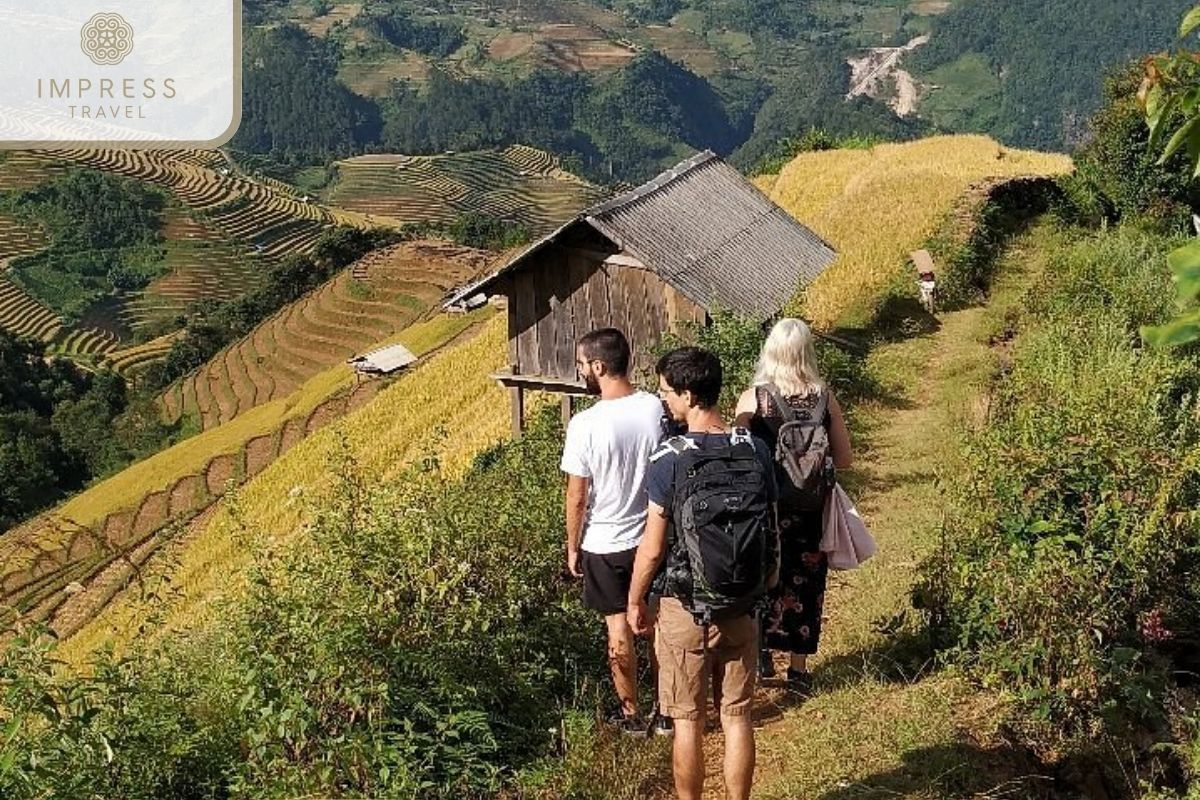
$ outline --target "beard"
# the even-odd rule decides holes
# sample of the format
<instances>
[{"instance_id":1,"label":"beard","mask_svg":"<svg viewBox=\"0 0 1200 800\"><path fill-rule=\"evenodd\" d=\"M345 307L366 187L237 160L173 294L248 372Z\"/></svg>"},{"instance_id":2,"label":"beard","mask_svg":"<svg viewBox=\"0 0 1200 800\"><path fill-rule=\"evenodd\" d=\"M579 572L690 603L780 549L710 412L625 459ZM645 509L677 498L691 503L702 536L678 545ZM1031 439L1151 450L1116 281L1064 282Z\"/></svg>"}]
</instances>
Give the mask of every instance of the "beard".
<instances>
[{"instance_id":1,"label":"beard","mask_svg":"<svg viewBox=\"0 0 1200 800\"><path fill-rule=\"evenodd\" d=\"M583 376L586 391L591 395L598 396L601 394L601 387L595 375L589 373Z\"/></svg>"}]
</instances>

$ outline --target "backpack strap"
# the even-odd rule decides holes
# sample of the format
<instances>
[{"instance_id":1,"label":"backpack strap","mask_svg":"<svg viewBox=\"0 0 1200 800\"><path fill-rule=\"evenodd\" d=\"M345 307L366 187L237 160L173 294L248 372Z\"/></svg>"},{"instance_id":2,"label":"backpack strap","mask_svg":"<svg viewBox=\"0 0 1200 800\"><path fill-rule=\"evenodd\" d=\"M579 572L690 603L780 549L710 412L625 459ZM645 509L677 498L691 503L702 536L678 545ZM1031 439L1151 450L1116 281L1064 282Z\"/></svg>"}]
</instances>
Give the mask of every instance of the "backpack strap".
<instances>
[{"instance_id":1,"label":"backpack strap","mask_svg":"<svg viewBox=\"0 0 1200 800\"><path fill-rule=\"evenodd\" d=\"M746 444L754 445L749 429L742 427L736 427L731 431L730 438L731 445Z\"/></svg>"},{"instance_id":2,"label":"backpack strap","mask_svg":"<svg viewBox=\"0 0 1200 800\"><path fill-rule=\"evenodd\" d=\"M817 404L814 409L814 419L819 420L818 424L828 429L829 411L829 392L827 387L819 392Z\"/></svg>"},{"instance_id":3,"label":"backpack strap","mask_svg":"<svg viewBox=\"0 0 1200 800\"><path fill-rule=\"evenodd\" d=\"M778 410L784 423L798 420L799 412L788 404L778 388L773 384L765 384L760 387L767 393ZM816 423L827 427L829 395L828 388L819 391L817 403L813 410L813 418L819 422Z\"/></svg>"},{"instance_id":4,"label":"backpack strap","mask_svg":"<svg viewBox=\"0 0 1200 800\"><path fill-rule=\"evenodd\" d=\"M652 453L649 460L653 463L670 454L680 455L685 451L691 449L699 449L695 442L685 436L673 436L664 441L657 450Z\"/></svg>"},{"instance_id":5,"label":"backpack strap","mask_svg":"<svg viewBox=\"0 0 1200 800\"><path fill-rule=\"evenodd\" d=\"M776 408L780 417L784 423L795 420L797 416L796 411L787 403L779 389L772 383L760 385Z\"/></svg>"}]
</instances>

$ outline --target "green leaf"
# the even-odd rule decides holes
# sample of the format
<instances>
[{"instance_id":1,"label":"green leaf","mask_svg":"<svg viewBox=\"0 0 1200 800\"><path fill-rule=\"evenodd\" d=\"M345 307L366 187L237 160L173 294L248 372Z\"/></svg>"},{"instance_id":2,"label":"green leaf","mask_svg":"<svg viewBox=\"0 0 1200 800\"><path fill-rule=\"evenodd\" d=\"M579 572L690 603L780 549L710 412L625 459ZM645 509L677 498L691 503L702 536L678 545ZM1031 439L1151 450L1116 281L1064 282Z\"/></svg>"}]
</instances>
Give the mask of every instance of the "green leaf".
<instances>
[{"instance_id":1,"label":"green leaf","mask_svg":"<svg viewBox=\"0 0 1200 800\"><path fill-rule=\"evenodd\" d=\"M1166 133L1166 124L1172 117L1176 108L1182 100L1178 94L1171 94L1164 104L1156 104L1153 115L1150 113L1148 105L1147 118L1151 133L1148 146L1150 150L1157 149Z\"/></svg>"},{"instance_id":2,"label":"green leaf","mask_svg":"<svg viewBox=\"0 0 1200 800\"><path fill-rule=\"evenodd\" d=\"M1184 144L1189 142L1193 136L1200 136L1200 117L1193 117L1175 132L1158 161L1160 165L1164 163L1181 148Z\"/></svg>"},{"instance_id":3,"label":"green leaf","mask_svg":"<svg viewBox=\"0 0 1200 800\"><path fill-rule=\"evenodd\" d=\"M1161 84L1154 84L1146 93L1144 104L1144 111L1147 121L1151 123L1161 119L1161 107L1164 100L1165 92Z\"/></svg>"},{"instance_id":4,"label":"green leaf","mask_svg":"<svg viewBox=\"0 0 1200 800\"><path fill-rule=\"evenodd\" d=\"M1187 301L1200 296L1200 239L1196 239L1186 245L1171 252L1167 258L1170 267L1180 300Z\"/></svg>"},{"instance_id":5,"label":"green leaf","mask_svg":"<svg viewBox=\"0 0 1200 800\"><path fill-rule=\"evenodd\" d=\"M1179 36L1182 38L1187 36L1200 25L1200 6L1197 6L1187 13L1182 21L1179 31Z\"/></svg>"},{"instance_id":6,"label":"green leaf","mask_svg":"<svg viewBox=\"0 0 1200 800\"><path fill-rule=\"evenodd\" d=\"M1194 309L1163 325L1157 326L1143 326L1140 331L1143 339L1153 347L1165 349L1184 345L1200 340L1200 309Z\"/></svg>"}]
</instances>

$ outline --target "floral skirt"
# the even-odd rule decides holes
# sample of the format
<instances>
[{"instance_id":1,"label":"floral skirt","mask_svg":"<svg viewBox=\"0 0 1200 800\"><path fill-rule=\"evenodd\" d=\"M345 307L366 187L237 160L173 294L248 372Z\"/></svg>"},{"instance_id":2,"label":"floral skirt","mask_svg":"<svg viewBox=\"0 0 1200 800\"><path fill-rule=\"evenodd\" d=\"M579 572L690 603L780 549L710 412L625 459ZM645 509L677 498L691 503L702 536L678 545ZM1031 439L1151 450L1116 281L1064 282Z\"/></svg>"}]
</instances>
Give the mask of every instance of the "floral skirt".
<instances>
[{"instance_id":1,"label":"floral skirt","mask_svg":"<svg viewBox=\"0 0 1200 800\"><path fill-rule=\"evenodd\" d=\"M821 514L786 514L780 511L781 565L780 583L768 596L768 606L763 619L764 647L800 655L810 655L817 651L821 629L821 620L828 570L827 559L819 549L822 531Z\"/></svg>"}]
</instances>

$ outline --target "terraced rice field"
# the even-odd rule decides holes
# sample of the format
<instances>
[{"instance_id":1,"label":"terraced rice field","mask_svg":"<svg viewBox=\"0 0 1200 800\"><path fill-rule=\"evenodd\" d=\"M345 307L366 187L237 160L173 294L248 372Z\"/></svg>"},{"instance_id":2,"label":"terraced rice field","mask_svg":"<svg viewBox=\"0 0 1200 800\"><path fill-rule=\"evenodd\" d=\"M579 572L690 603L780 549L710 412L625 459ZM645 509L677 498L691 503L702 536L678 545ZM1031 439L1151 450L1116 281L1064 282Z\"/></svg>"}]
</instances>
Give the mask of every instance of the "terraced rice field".
<instances>
[{"instance_id":1,"label":"terraced rice field","mask_svg":"<svg viewBox=\"0 0 1200 800\"><path fill-rule=\"evenodd\" d=\"M501 151L483 151L437 156L368 155L338 162L339 178L327 200L339 207L401 222L449 222L462 213L475 212L522 222L538 233L545 233L606 196L604 191L563 171L553 156L531 147L513 146Z\"/></svg>"},{"instance_id":2,"label":"terraced rice field","mask_svg":"<svg viewBox=\"0 0 1200 800\"><path fill-rule=\"evenodd\" d=\"M163 600L145 600L139 585L101 599L105 606L86 615L86 624L56 652L69 663L81 663L100 647L112 645L120 651L135 637L153 636L158 621L164 629L191 628L202 623L214 597L240 590L251 551L281 546L302 531L312 507L331 490L333 466L347 449L353 454L361 474L371 481L395 480L407 467L423 459L435 459L448 477L459 475L479 452L509 435L509 408L505 390L487 376L505 362L506 319L497 313L475 337L450 345L395 380L368 404L303 439L245 485L233 503L224 497L198 518L156 559L143 564L140 573L149 588L170 581L170 596ZM430 348L407 331L398 338L415 352L427 352ZM429 423L432 418L446 427L443 433ZM439 324L441 319L409 329ZM200 436L218 435L227 427ZM0 540L0 565L5 554Z\"/></svg>"},{"instance_id":3,"label":"terraced rice field","mask_svg":"<svg viewBox=\"0 0 1200 800\"><path fill-rule=\"evenodd\" d=\"M44 235L38 227L26 225L11 217L0 215L0 269L11 259L34 253L43 248L47 243Z\"/></svg>"},{"instance_id":4,"label":"terraced rice field","mask_svg":"<svg viewBox=\"0 0 1200 800\"><path fill-rule=\"evenodd\" d=\"M276 181L255 181L233 173L221 152L192 150L169 151L57 150L53 151L21 151L0 155L0 190L32 188L75 165L135 179L168 189L181 203L169 213L165 236L168 242L167 274L128 300L119 312L114 307L115 330L135 330L177 316L193 301L204 298L228 301L261 285L262 259L277 260L293 253L308 253L322 234L336 224L366 224L361 215L331 210L297 196L294 189ZM113 332L87 327L64 330L60 319L10 281L0 282L0 327L53 343L53 352L89 360L118 350L120 342ZM34 252L46 243L40 232L0 216L0 268L10 258ZM133 348L115 358L121 368L140 366L166 350L159 345Z\"/></svg>"},{"instance_id":5,"label":"terraced rice field","mask_svg":"<svg viewBox=\"0 0 1200 800\"><path fill-rule=\"evenodd\" d=\"M225 301L237 298L259 287L262 282L261 263L244 248L239 248L181 210L170 212L164 234L167 241L166 273L125 303L121 315L123 322L135 332L148 325L170 319L185 312L189 304L201 299Z\"/></svg>"},{"instance_id":6,"label":"terraced rice field","mask_svg":"<svg viewBox=\"0 0 1200 800\"><path fill-rule=\"evenodd\" d=\"M611 40L606 32L591 26L571 23L548 23L538 27L536 32L541 58L548 65L561 70L577 72L590 72L604 70L614 70L626 65L638 55L639 48L631 42L618 43Z\"/></svg>"},{"instance_id":7,"label":"terraced rice field","mask_svg":"<svg viewBox=\"0 0 1200 800\"><path fill-rule=\"evenodd\" d=\"M322 204L278 180L242 176L220 152L197 150L150 151L96 150L21 151L0 155L0 190L30 188L76 165L127 177L167 189L180 202L167 213L167 273L111 310L114 324L65 330L61 320L12 282L0 283L0 326L53 344L53 351L94 363L100 358L122 372L139 369L168 352L168 339L126 348L107 327L123 336L178 317L190 303L201 298L222 301L241 296L259 286L268 261L311 251L320 236L334 225L400 225L413 222L448 222L469 210L522 222L542 234L604 197L605 192L563 171L552 155L529 147L515 146L502 150L427 157L365 156L340 163L340 179L329 199L340 207ZM312 358L312 350L343 357L362 344L358 329L324 312L291 310L278 335L261 332L252 362L231 361L206 377L205 389L192 382L164 401L173 415L196 410L209 426L292 387L316 366L328 363L325 357ZM45 243L39 233L0 217L0 266L7 259L35 251ZM460 270L450 269L444 275L415 278L408 310L393 311L394 321L407 319ZM254 390L218 388L219 375L238 376ZM371 309L362 319L362 330L390 330ZM263 366L275 352L289 353L267 378ZM374 302L399 303L399 295Z\"/></svg>"},{"instance_id":8,"label":"terraced rice field","mask_svg":"<svg viewBox=\"0 0 1200 800\"><path fill-rule=\"evenodd\" d=\"M443 243L418 242L402 244L371 254L318 289L264 321L243 338L218 353L205 366L168 388L161 397L166 417L174 421L186 415L198 420L204 430L209 430L257 406L291 394L315 374L350 357L402 329L426 313L451 288L482 272L491 260L490 254Z\"/></svg>"},{"instance_id":9,"label":"terraced rice field","mask_svg":"<svg viewBox=\"0 0 1200 800\"><path fill-rule=\"evenodd\" d=\"M61 355L91 359L95 357L105 356L120 347L118 337L110 331L95 328L75 327L60 334L59 340L52 345L52 351Z\"/></svg>"},{"instance_id":10,"label":"terraced rice field","mask_svg":"<svg viewBox=\"0 0 1200 800\"><path fill-rule=\"evenodd\" d=\"M63 321L52 311L15 284L0 275L0 328L17 335L30 337L45 342L51 342L63 328Z\"/></svg>"},{"instance_id":11,"label":"terraced rice field","mask_svg":"<svg viewBox=\"0 0 1200 800\"><path fill-rule=\"evenodd\" d=\"M357 381L346 364L338 364L313 377L291 395L255 409L227 425L198 434L119 473L0 536L0 620L14 609L32 619L46 621L58 632L74 631L98 613L128 581L141 576L140 568L164 545L176 539L185 523L205 520L205 510L234 487L265 470L273 461L342 416L367 404L392 381ZM490 307L467 315L440 315L410 327L378 344L401 343L419 356L428 356L461 337L468 337L486 320L500 317ZM463 435L478 436L477 428L463 424ZM422 425L422 416L414 415L403 424ZM139 595L137 585L125 594Z\"/></svg>"},{"instance_id":12,"label":"terraced rice field","mask_svg":"<svg viewBox=\"0 0 1200 800\"><path fill-rule=\"evenodd\" d=\"M0 328L16 335L26 336L45 342L51 342L63 328L63 322L56 313L3 275L6 265L12 259L35 252L45 245L45 240L40 230L22 224L10 217L0 216ZM12 166L8 160L0 161L0 175L9 176L6 167Z\"/></svg>"},{"instance_id":13,"label":"terraced rice field","mask_svg":"<svg viewBox=\"0 0 1200 800\"><path fill-rule=\"evenodd\" d=\"M325 36L336 23L348 23L362 10L363 2L334 3L327 13L315 17L309 13L298 14L292 18L293 22L318 38Z\"/></svg>"},{"instance_id":14,"label":"terraced rice field","mask_svg":"<svg viewBox=\"0 0 1200 800\"><path fill-rule=\"evenodd\" d=\"M176 332L162 336L141 344L108 352L103 364L126 377L130 377L149 364L166 356L170 349L174 340L180 334Z\"/></svg>"},{"instance_id":15,"label":"terraced rice field","mask_svg":"<svg viewBox=\"0 0 1200 800\"><path fill-rule=\"evenodd\" d=\"M212 151L161 151L71 150L54 151L54 155L77 164L137 179L168 188L187 207L201 215L214 230L238 245L244 245L263 257L277 259L293 253L309 252L322 232L338 224L363 225L361 216L345 213L302 200L276 182L270 184L242 177L229 170L220 154Z\"/></svg>"},{"instance_id":16,"label":"terraced rice field","mask_svg":"<svg viewBox=\"0 0 1200 800\"><path fill-rule=\"evenodd\" d=\"M50 154L32 151L0 152L0 191L21 190L32 188L53 177L66 171L66 166L53 158Z\"/></svg>"}]
</instances>

